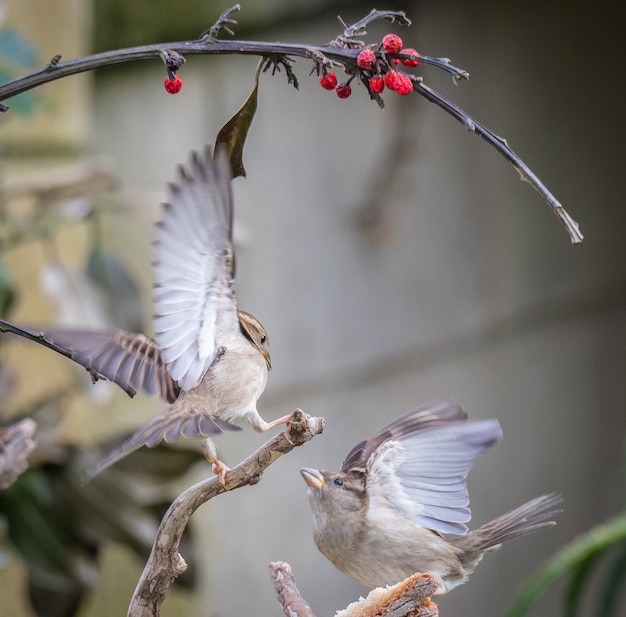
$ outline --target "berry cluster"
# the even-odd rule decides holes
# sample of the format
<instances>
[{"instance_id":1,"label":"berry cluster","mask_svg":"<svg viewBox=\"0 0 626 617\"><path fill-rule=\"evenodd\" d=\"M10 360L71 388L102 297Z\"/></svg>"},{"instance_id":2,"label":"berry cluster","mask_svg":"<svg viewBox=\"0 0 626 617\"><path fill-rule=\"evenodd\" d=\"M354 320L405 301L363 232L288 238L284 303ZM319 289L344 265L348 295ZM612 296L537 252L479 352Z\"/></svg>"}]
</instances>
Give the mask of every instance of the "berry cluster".
<instances>
[{"instance_id":1,"label":"berry cluster","mask_svg":"<svg viewBox=\"0 0 626 617\"><path fill-rule=\"evenodd\" d=\"M337 77L333 70L326 70L319 78L319 82L322 87L327 90L335 90L338 97L342 99L348 98L352 92L349 82L338 83Z\"/></svg>"},{"instance_id":2,"label":"berry cluster","mask_svg":"<svg viewBox=\"0 0 626 617\"><path fill-rule=\"evenodd\" d=\"M361 50L356 59L356 63L361 72L361 77L367 84L371 93L378 96L386 88L395 92L400 95L405 96L413 92L413 84L410 76L392 67L401 64L409 69L420 65L419 52L412 48L403 48L402 38L395 34L386 34L382 40L381 47L385 52L379 60L374 50L368 47ZM345 99L351 95L350 81L354 78L354 74L347 82L338 83L337 76L332 70L328 70L324 67L323 71L319 78L320 85L327 90L334 90L339 98ZM387 59L386 54L401 54L407 57Z\"/></svg>"}]
</instances>

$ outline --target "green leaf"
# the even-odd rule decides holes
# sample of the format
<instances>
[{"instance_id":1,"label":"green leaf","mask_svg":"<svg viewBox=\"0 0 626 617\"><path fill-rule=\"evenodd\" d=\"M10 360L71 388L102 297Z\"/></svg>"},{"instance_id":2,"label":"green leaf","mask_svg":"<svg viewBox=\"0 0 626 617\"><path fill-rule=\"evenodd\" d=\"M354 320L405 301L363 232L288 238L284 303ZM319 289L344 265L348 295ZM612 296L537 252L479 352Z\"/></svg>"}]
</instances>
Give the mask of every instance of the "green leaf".
<instances>
[{"instance_id":1,"label":"green leaf","mask_svg":"<svg viewBox=\"0 0 626 617\"><path fill-rule=\"evenodd\" d=\"M9 537L17 550L27 562L30 571L36 576L51 576L62 578L77 576L80 571L81 557L76 550L77 544L70 525L71 519L66 512L62 512L56 507L46 478L40 469L29 469L12 485L0 494L0 511L8 520Z\"/></svg>"},{"instance_id":2,"label":"green leaf","mask_svg":"<svg viewBox=\"0 0 626 617\"><path fill-rule=\"evenodd\" d=\"M539 601L560 578L574 571L583 563L595 555L603 552L622 542L626 542L626 513L595 527L585 534L571 542L562 549L530 578L518 596L512 608L507 612L507 617L521 617L527 615L532 607Z\"/></svg>"},{"instance_id":3,"label":"green leaf","mask_svg":"<svg viewBox=\"0 0 626 617\"><path fill-rule=\"evenodd\" d=\"M243 163L243 150L246 138L257 108L259 75L263 60L258 64L255 76L255 85L247 99L242 106L226 124L222 127L217 136L215 145L217 150L218 145L224 145L228 153L231 166L231 174L233 179L239 176L246 177L246 173Z\"/></svg>"},{"instance_id":4,"label":"green leaf","mask_svg":"<svg viewBox=\"0 0 626 617\"><path fill-rule=\"evenodd\" d=\"M602 553L595 553L590 555L575 568L566 591L563 612L563 617L576 617L579 613L579 608L585 587L585 583L591 574L593 568L598 561Z\"/></svg>"},{"instance_id":5,"label":"green leaf","mask_svg":"<svg viewBox=\"0 0 626 617\"><path fill-rule=\"evenodd\" d=\"M618 602L620 598L620 594L624 594L626 577L626 543L622 543L623 545L616 558L611 565L605 579L598 606L597 615L600 617L610 617L617 614Z\"/></svg>"}]
</instances>

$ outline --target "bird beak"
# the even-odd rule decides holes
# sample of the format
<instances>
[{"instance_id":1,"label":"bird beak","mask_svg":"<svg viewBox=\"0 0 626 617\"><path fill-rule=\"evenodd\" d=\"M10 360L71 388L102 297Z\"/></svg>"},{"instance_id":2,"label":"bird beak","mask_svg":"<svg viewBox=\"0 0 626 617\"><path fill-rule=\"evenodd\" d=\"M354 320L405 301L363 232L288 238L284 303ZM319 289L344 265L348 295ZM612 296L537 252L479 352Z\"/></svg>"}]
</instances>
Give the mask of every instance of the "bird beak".
<instances>
[{"instance_id":1,"label":"bird beak","mask_svg":"<svg viewBox=\"0 0 626 617\"><path fill-rule=\"evenodd\" d=\"M321 490L325 485L325 481L323 476L319 470L311 468L301 468L300 472L303 478L307 485L311 489L316 489Z\"/></svg>"},{"instance_id":2,"label":"bird beak","mask_svg":"<svg viewBox=\"0 0 626 617\"><path fill-rule=\"evenodd\" d=\"M271 371L272 367L269 351L262 351L262 354L266 362L268 372Z\"/></svg>"}]
</instances>

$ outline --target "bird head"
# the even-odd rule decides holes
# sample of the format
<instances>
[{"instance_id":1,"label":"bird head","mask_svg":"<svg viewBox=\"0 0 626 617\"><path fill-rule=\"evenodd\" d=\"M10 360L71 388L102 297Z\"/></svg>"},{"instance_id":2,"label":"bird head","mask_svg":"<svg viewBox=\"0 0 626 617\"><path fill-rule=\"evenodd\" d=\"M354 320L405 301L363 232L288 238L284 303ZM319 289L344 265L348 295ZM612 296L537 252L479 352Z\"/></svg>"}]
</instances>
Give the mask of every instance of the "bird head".
<instances>
[{"instance_id":1,"label":"bird head","mask_svg":"<svg viewBox=\"0 0 626 617\"><path fill-rule=\"evenodd\" d=\"M336 520L352 513L357 513L367 508L367 496L363 479L348 473L337 471L322 471L311 468L302 468L300 472L308 487L308 494L315 523L323 524L327 521Z\"/></svg>"},{"instance_id":2,"label":"bird head","mask_svg":"<svg viewBox=\"0 0 626 617\"><path fill-rule=\"evenodd\" d=\"M258 320L253 315L239 309L238 314L241 331L244 335L259 351L265 360L268 372L272 369L270 354L270 348L269 337L266 330Z\"/></svg>"}]
</instances>

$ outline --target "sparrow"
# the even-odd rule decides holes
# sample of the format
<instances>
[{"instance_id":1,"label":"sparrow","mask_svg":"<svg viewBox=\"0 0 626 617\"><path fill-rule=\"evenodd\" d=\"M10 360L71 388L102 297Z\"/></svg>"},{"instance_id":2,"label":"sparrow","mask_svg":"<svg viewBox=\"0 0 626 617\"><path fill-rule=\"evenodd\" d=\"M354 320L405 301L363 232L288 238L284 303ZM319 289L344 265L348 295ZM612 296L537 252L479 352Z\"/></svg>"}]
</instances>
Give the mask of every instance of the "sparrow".
<instances>
[{"instance_id":1,"label":"sparrow","mask_svg":"<svg viewBox=\"0 0 626 617\"><path fill-rule=\"evenodd\" d=\"M55 329L39 332L0 319L0 331L17 334L60 353L86 368L94 380L109 379L132 397L139 391L158 396L170 405L166 412L141 428L87 472L85 481L142 446L155 447L162 441L170 443L182 437L204 439L203 451L223 484L228 467L219 460L211 436L241 428L233 423L244 416L256 431L263 432L289 421L288 415L267 423L258 413L257 401L265 389L271 365L268 333L254 315L238 309L235 294L235 262L232 238L233 208L229 164L225 152L220 150L213 158L208 147L203 155L193 152L189 169L179 166L177 182L169 185L169 201L162 206L162 217L155 230L153 271L154 338L121 330Z\"/></svg>"},{"instance_id":2,"label":"sparrow","mask_svg":"<svg viewBox=\"0 0 626 617\"><path fill-rule=\"evenodd\" d=\"M466 477L475 460L502 438L501 427L496 419L469 421L466 411L452 399L423 405L381 429L376 435L360 443L349 452L339 471L322 471L311 468L300 469L306 484L313 517L313 537L318 549L341 571L358 582L372 588L395 584L418 572L432 574L439 583L438 596L467 581L485 553L497 549L504 542L556 524L550 518L559 511L554 508L562 499L554 493L538 497L476 529L469 531L467 525L471 517ZM459 537L446 540L445 534Z\"/></svg>"}]
</instances>

